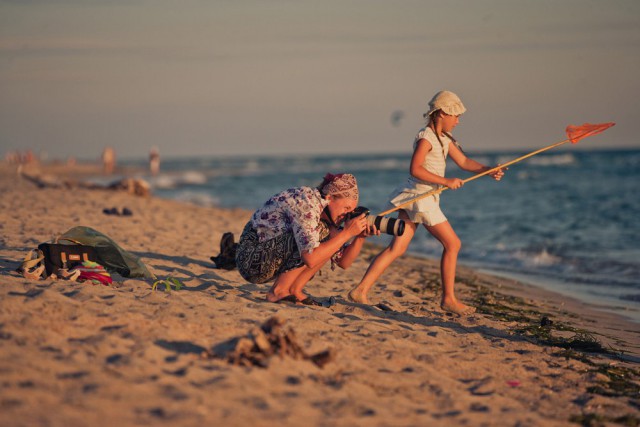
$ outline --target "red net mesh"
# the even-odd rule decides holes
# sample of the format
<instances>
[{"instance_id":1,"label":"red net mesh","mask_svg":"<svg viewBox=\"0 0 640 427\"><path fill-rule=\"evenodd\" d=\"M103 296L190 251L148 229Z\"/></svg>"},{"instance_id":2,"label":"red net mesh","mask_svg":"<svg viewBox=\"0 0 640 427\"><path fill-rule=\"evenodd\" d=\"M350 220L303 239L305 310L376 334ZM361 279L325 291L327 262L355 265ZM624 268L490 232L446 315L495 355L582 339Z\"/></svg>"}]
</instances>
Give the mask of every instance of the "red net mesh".
<instances>
[{"instance_id":1,"label":"red net mesh","mask_svg":"<svg viewBox=\"0 0 640 427\"><path fill-rule=\"evenodd\" d=\"M569 125L566 129L566 133L569 140L574 144L580 140L586 137L598 134L611 127L616 124L613 122L609 122L607 123L595 124L585 123L579 126Z\"/></svg>"}]
</instances>

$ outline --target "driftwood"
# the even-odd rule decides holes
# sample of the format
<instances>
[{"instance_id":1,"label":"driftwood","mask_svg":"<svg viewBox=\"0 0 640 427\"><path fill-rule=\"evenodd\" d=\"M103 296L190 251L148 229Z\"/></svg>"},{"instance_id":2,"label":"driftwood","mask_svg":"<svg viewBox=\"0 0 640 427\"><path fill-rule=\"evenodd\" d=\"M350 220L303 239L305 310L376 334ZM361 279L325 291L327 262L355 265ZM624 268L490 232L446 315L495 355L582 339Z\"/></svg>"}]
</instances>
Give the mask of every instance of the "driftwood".
<instances>
[{"instance_id":1,"label":"driftwood","mask_svg":"<svg viewBox=\"0 0 640 427\"><path fill-rule=\"evenodd\" d=\"M297 360L309 360L321 368L334 359L335 355L332 348L310 356L298 343L293 329L284 327L285 320L278 316L273 316L262 325L254 328L245 337L238 337L217 345L214 349L215 356L226 359L229 363L239 366L256 366L266 368L271 357L277 355L282 358L287 356Z\"/></svg>"}]
</instances>

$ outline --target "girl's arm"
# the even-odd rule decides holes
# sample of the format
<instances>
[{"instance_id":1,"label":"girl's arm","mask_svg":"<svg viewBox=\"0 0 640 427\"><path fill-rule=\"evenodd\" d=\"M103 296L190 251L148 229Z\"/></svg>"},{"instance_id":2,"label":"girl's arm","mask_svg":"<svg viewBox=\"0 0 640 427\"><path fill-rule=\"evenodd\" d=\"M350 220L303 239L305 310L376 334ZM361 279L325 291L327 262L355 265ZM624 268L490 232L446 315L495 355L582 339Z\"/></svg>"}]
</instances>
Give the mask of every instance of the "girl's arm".
<instances>
[{"instance_id":1,"label":"girl's arm","mask_svg":"<svg viewBox=\"0 0 640 427\"><path fill-rule=\"evenodd\" d=\"M467 157L460 149L456 144L450 142L449 149L449 156L461 169L478 174L484 172L493 168L493 167L486 166L472 159ZM489 175L491 175L495 180L500 180L504 174L503 170L499 170Z\"/></svg>"},{"instance_id":2,"label":"girl's arm","mask_svg":"<svg viewBox=\"0 0 640 427\"><path fill-rule=\"evenodd\" d=\"M410 169L410 174L414 177L420 180L446 186L452 189L456 189L462 186L463 184L462 180L458 178L445 178L427 171L422 165L425 157L432 149L430 142L425 139L420 139L417 143L411 160ZM453 143L449 146L452 147Z\"/></svg>"}]
</instances>

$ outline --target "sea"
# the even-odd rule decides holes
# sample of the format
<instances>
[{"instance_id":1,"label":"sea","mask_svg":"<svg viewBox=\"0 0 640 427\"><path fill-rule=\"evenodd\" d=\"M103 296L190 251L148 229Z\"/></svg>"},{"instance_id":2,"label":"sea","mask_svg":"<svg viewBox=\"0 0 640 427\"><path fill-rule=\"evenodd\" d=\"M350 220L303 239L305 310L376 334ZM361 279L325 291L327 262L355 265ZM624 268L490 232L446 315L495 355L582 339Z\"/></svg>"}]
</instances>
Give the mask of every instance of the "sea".
<instances>
[{"instance_id":1,"label":"sea","mask_svg":"<svg viewBox=\"0 0 640 427\"><path fill-rule=\"evenodd\" d=\"M463 243L458 263L486 272L515 279L573 297L640 322L640 150L584 151L559 150L546 152L512 165L501 182L485 177L471 181L458 190L442 192L441 207ZM377 213L382 211L392 190L407 178L411 153L399 154L317 155L229 157L203 157L162 159L162 173L155 177L141 176L151 182L155 196L209 206L257 209L273 194L290 187L318 185L325 173L347 172L356 175L360 190L360 204ZM439 258L442 250L440 245L425 229L419 229L408 251L419 256ZM474 152L467 155L485 164L500 164L522 156L525 152ZM449 162L446 175L467 178L471 176ZM371 237L371 242L383 245L389 242L390 236ZM146 162L130 160L129 165L144 168ZM217 248L218 242L212 242L212 248Z\"/></svg>"}]
</instances>

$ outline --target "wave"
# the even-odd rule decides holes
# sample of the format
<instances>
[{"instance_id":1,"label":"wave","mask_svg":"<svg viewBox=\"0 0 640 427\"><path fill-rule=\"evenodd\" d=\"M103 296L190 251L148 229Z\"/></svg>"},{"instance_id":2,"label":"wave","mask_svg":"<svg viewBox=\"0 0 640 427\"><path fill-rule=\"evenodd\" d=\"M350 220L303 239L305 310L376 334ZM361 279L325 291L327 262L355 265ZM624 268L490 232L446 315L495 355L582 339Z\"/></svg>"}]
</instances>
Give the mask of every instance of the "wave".
<instances>
[{"instance_id":1,"label":"wave","mask_svg":"<svg viewBox=\"0 0 640 427\"><path fill-rule=\"evenodd\" d=\"M165 174L150 178L149 181L153 189L174 189L182 186L191 185L203 185L207 183L207 176L203 173L196 171L189 170L178 174Z\"/></svg>"},{"instance_id":2,"label":"wave","mask_svg":"<svg viewBox=\"0 0 640 427\"><path fill-rule=\"evenodd\" d=\"M249 176L287 173L291 174L314 173L321 175L328 172L336 173L341 172L355 173L363 171L407 170L408 159L388 158L381 158L377 159L367 158L349 158L345 159L339 158L313 158L297 157L295 158L268 159L251 159L234 163L231 168L230 165L222 166L226 173L230 173L234 175Z\"/></svg>"},{"instance_id":3,"label":"wave","mask_svg":"<svg viewBox=\"0 0 640 427\"><path fill-rule=\"evenodd\" d=\"M550 155L534 157L526 160L532 165L541 166L557 166L573 164L577 162L576 158L573 154L569 153L563 153L565 154Z\"/></svg>"},{"instance_id":4,"label":"wave","mask_svg":"<svg viewBox=\"0 0 640 427\"><path fill-rule=\"evenodd\" d=\"M563 259L550 253L546 249L542 249L540 252L536 253L516 252L515 257L521 259L525 265L534 266L551 266L560 264Z\"/></svg>"}]
</instances>

